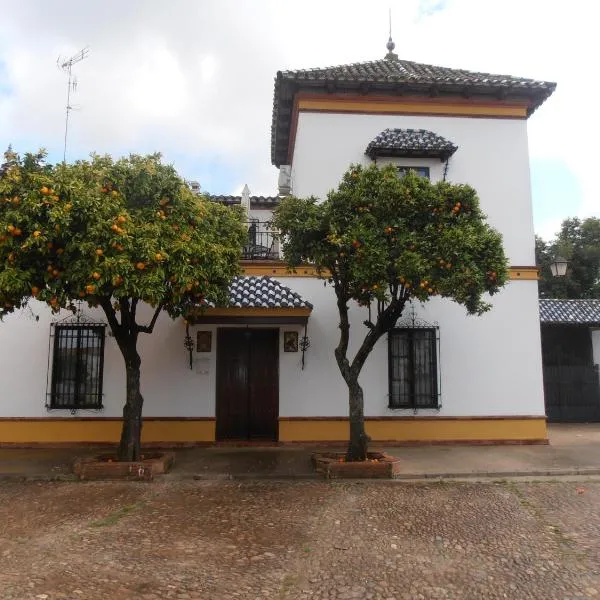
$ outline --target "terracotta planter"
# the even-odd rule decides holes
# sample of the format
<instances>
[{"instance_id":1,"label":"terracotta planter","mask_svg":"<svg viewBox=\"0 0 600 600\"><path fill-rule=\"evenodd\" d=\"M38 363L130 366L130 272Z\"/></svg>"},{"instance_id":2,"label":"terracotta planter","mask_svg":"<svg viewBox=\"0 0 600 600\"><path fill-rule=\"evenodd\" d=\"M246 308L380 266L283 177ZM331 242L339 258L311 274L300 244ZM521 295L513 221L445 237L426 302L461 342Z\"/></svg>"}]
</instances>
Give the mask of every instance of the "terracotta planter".
<instances>
[{"instance_id":1,"label":"terracotta planter","mask_svg":"<svg viewBox=\"0 0 600 600\"><path fill-rule=\"evenodd\" d=\"M149 452L142 455L142 460L130 462L117 462L115 454L105 454L88 457L79 458L74 461L73 468L74 473L82 480L122 479L129 480L152 480L154 476L168 472L173 465L175 454L170 452Z\"/></svg>"},{"instance_id":2,"label":"terracotta planter","mask_svg":"<svg viewBox=\"0 0 600 600\"><path fill-rule=\"evenodd\" d=\"M316 471L323 474L325 478L331 479L338 478L394 478L400 471L400 459L381 452L368 452L366 461L358 462L344 462L345 453L341 452L326 452L324 453L314 453L312 456L313 465Z\"/></svg>"}]
</instances>

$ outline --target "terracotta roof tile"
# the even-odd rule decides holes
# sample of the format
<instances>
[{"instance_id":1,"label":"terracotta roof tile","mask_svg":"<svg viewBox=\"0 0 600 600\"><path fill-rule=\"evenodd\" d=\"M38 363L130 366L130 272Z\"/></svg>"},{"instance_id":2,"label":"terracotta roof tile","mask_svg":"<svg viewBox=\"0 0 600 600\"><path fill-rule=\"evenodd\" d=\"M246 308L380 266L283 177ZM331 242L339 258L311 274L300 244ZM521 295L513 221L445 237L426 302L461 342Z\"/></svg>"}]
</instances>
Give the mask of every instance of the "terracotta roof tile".
<instances>
[{"instance_id":1,"label":"terracotta roof tile","mask_svg":"<svg viewBox=\"0 0 600 600\"><path fill-rule=\"evenodd\" d=\"M439 158L446 161L458 148L451 142L433 132L421 129L386 129L370 142L366 149L365 153L372 158L379 156L428 157Z\"/></svg>"},{"instance_id":2,"label":"terracotta roof tile","mask_svg":"<svg viewBox=\"0 0 600 600\"><path fill-rule=\"evenodd\" d=\"M540 323L571 324L583 324L600 326L600 299L539 299Z\"/></svg>"},{"instance_id":3,"label":"terracotta roof tile","mask_svg":"<svg viewBox=\"0 0 600 600\"><path fill-rule=\"evenodd\" d=\"M299 91L322 93L370 93L395 95L401 92L416 95L446 95L527 101L529 115L550 96L556 87L555 83L526 78L429 65L406 60L384 59L374 61L320 68L278 71L275 82L272 123L271 148L272 163L277 166L286 163L294 95Z\"/></svg>"},{"instance_id":4,"label":"terracotta roof tile","mask_svg":"<svg viewBox=\"0 0 600 600\"><path fill-rule=\"evenodd\" d=\"M312 308L312 304L306 301L297 293L268 276L238 276L232 282L229 289L229 306L241 308Z\"/></svg>"}]
</instances>

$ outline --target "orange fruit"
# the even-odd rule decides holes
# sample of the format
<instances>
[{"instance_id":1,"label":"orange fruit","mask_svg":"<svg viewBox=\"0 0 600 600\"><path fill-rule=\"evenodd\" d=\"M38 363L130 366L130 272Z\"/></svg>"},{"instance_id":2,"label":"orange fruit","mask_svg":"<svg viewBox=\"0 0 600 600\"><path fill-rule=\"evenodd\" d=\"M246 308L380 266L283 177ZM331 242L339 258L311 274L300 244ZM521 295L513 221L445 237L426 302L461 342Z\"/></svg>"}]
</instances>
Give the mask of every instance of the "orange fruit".
<instances>
[{"instance_id":1,"label":"orange fruit","mask_svg":"<svg viewBox=\"0 0 600 600\"><path fill-rule=\"evenodd\" d=\"M95 251L96 255L98 256L102 256L104 253L103 249L99 248L98 247Z\"/></svg>"},{"instance_id":2,"label":"orange fruit","mask_svg":"<svg viewBox=\"0 0 600 600\"><path fill-rule=\"evenodd\" d=\"M35 231L34 231L32 235L36 238L40 236L41 235L41 231L37 230Z\"/></svg>"},{"instance_id":3,"label":"orange fruit","mask_svg":"<svg viewBox=\"0 0 600 600\"><path fill-rule=\"evenodd\" d=\"M31 292L33 296L37 296L37 295L39 292L40 291L38 287L34 286L31 288Z\"/></svg>"},{"instance_id":4,"label":"orange fruit","mask_svg":"<svg viewBox=\"0 0 600 600\"><path fill-rule=\"evenodd\" d=\"M86 292L89 294L93 294L96 290L96 286L92 284L90 284L86 286Z\"/></svg>"},{"instance_id":5,"label":"orange fruit","mask_svg":"<svg viewBox=\"0 0 600 600\"><path fill-rule=\"evenodd\" d=\"M92 279L99 280L101 278L101 274L98 272L93 272L92 277L94 278Z\"/></svg>"},{"instance_id":6,"label":"orange fruit","mask_svg":"<svg viewBox=\"0 0 600 600\"><path fill-rule=\"evenodd\" d=\"M126 222L127 220L126 216L120 215L117 219L118 222L122 224Z\"/></svg>"},{"instance_id":7,"label":"orange fruit","mask_svg":"<svg viewBox=\"0 0 600 600\"><path fill-rule=\"evenodd\" d=\"M42 186L40 190L40 192L44 195L45 195L49 193L49 190L47 186Z\"/></svg>"},{"instance_id":8,"label":"orange fruit","mask_svg":"<svg viewBox=\"0 0 600 600\"><path fill-rule=\"evenodd\" d=\"M19 228L15 228L13 232L12 232L15 237L21 236L22 232L23 231Z\"/></svg>"},{"instance_id":9,"label":"orange fruit","mask_svg":"<svg viewBox=\"0 0 600 600\"><path fill-rule=\"evenodd\" d=\"M59 273L60 274L59 270L55 269L53 269L52 274L54 277L58 277Z\"/></svg>"},{"instance_id":10,"label":"orange fruit","mask_svg":"<svg viewBox=\"0 0 600 600\"><path fill-rule=\"evenodd\" d=\"M58 248L56 251L57 254L60 255L64 252L64 249L62 248Z\"/></svg>"},{"instance_id":11,"label":"orange fruit","mask_svg":"<svg viewBox=\"0 0 600 600\"><path fill-rule=\"evenodd\" d=\"M15 230L15 226L11 224L7 226L7 231L11 232L11 233Z\"/></svg>"},{"instance_id":12,"label":"orange fruit","mask_svg":"<svg viewBox=\"0 0 600 600\"><path fill-rule=\"evenodd\" d=\"M113 224L112 226L111 224L111 230L115 232L118 232L120 229L118 225L117 224Z\"/></svg>"},{"instance_id":13,"label":"orange fruit","mask_svg":"<svg viewBox=\"0 0 600 600\"><path fill-rule=\"evenodd\" d=\"M67 203L65 206L65 210L70 211L72 208L72 203Z\"/></svg>"},{"instance_id":14,"label":"orange fruit","mask_svg":"<svg viewBox=\"0 0 600 600\"><path fill-rule=\"evenodd\" d=\"M146 265L144 264L146 263L139 261L136 265L136 269L140 270L144 270Z\"/></svg>"},{"instance_id":15,"label":"orange fruit","mask_svg":"<svg viewBox=\"0 0 600 600\"><path fill-rule=\"evenodd\" d=\"M114 190L111 193L112 197L115 198L118 196L118 192Z\"/></svg>"},{"instance_id":16,"label":"orange fruit","mask_svg":"<svg viewBox=\"0 0 600 600\"><path fill-rule=\"evenodd\" d=\"M157 261L161 261L162 259L162 255L161 253L157 253L155 254L155 258Z\"/></svg>"}]
</instances>

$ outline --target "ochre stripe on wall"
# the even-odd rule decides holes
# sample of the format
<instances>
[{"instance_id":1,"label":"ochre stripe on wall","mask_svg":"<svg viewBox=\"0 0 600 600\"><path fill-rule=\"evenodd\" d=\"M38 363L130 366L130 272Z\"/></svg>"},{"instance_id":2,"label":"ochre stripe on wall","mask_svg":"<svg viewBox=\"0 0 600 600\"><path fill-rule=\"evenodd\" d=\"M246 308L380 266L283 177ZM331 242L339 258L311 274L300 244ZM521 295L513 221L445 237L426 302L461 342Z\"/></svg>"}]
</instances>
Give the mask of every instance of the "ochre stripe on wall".
<instances>
[{"instance_id":1,"label":"ochre stripe on wall","mask_svg":"<svg viewBox=\"0 0 600 600\"><path fill-rule=\"evenodd\" d=\"M469 418L420 417L367 419L365 421L366 430L374 442L394 441L399 442L455 442L490 441L545 442L547 438L546 421L545 417L509 417L495 418L491 417ZM281 417L279 425L279 438L281 442L301 441L310 442L343 441L349 438L349 426L347 418L287 418Z\"/></svg>"},{"instance_id":2,"label":"ochre stripe on wall","mask_svg":"<svg viewBox=\"0 0 600 600\"><path fill-rule=\"evenodd\" d=\"M40 444L91 443L117 443L120 439L122 420L117 418L49 418L34 419L0 419L0 444L22 444L35 443ZM142 443L172 442L177 443L212 442L215 438L215 419L192 419L148 418L144 420L142 431Z\"/></svg>"},{"instance_id":3,"label":"ochre stripe on wall","mask_svg":"<svg viewBox=\"0 0 600 600\"><path fill-rule=\"evenodd\" d=\"M339 98L330 99L326 98L300 98L298 102L298 110L309 112L326 112L364 114L415 114L469 117L516 118L523 119L527 118L527 107L522 105L507 105L464 103L452 102L426 103L409 99L396 101L358 100Z\"/></svg>"},{"instance_id":4,"label":"ochre stripe on wall","mask_svg":"<svg viewBox=\"0 0 600 600\"><path fill-rule=\"evenodd\" d=\"M366 430L374 442L424 443L497 442L542 443L547 442L546 417L434 417L396 417L366 418ZM89 444L118 443L121 430L121 420L117 418L48 418L24 419L0 418L0 445ZM148 444L205 444L215 442L215 418L149 418L144 420L142 442ZM345 442L349 436L348 418L343 417L279 417L279 442Z\"/></svg>"},{"instance_id":5,"label":"ochre stripe on wall","mask_svg":"<svg viewBox=\"0 0 600 600\"><path fill-rule=\"evenodd\" d=\"M304 265L297 267L294 271L290 271L285 263L281 262L274 262L270 263L242 264L242 274L257 276L266 275L282 277L318 277L318 273L314 266L310 265ZM539 280L538 267L534 266L511 266L509 269L509 278L512 280ZM327 278L327 272L323 272L322 276Z\"/></svg>"}]
</instances>

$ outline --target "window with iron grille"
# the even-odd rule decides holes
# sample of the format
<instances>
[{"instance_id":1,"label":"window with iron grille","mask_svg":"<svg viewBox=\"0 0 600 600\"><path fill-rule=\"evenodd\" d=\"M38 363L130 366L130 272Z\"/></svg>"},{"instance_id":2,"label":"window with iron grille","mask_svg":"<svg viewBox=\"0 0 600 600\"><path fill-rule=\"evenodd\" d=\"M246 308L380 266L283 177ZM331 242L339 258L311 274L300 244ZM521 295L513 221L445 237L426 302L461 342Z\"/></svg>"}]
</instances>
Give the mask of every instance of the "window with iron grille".
<instances>
[{"instance_id":1,"label":"window with iron grille","mask_svg":"<svg viewBox=\"0 0 600 600\"><path fill-rule=\"evenodd\" d=\"M423 177L430 180L430 168L422 166L398 166L397 168L399 176L403 177L410 171L415 172L419 176Z\"/></svg>"},{"instance_id":2,"label":"window with iron grille","mask_svg":"<svg viewBox=\"0 0 600 600\"><path fill-rule=\"evenodd\" d=\"M74 410L81 409L102 409L102 390L105 336L105 325L101 324L78 323L54 324L54 338L52 362L52 375L49 408Z\"/></svg>"},{"instance_id":3,"label":"window with iron grille","mask_svg":"<svg viewBox=\"0 0 600 600\"><path fill-rule=\"evenodd\" d=\"M438 408L439 404L438 383L438 368L437 351L438 347L437 328L433 327L429 328L399 328L391 331L388 338L389 376L389 408L401 409Z\"/></svg>"}]
</instances>

